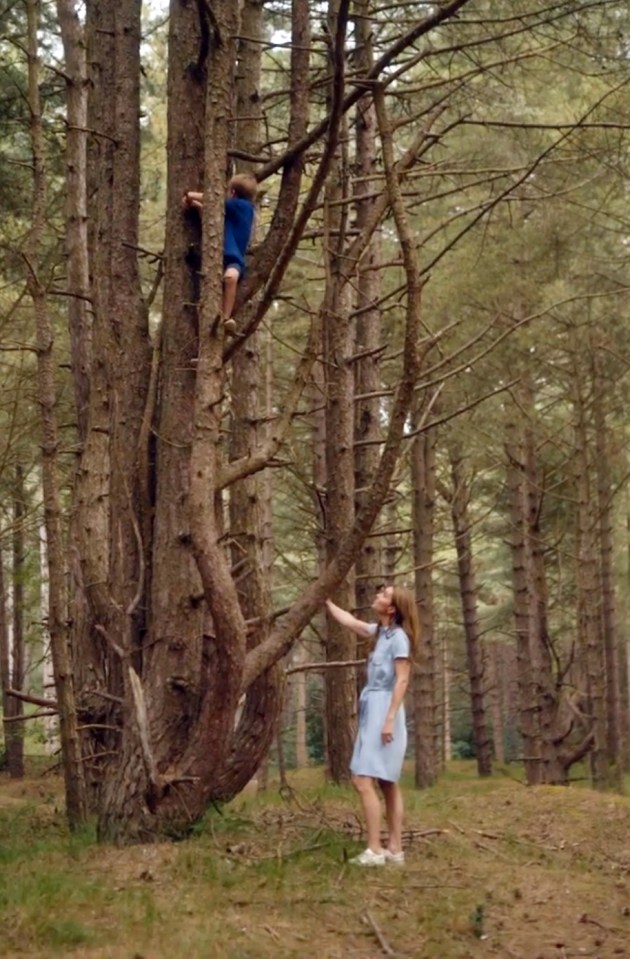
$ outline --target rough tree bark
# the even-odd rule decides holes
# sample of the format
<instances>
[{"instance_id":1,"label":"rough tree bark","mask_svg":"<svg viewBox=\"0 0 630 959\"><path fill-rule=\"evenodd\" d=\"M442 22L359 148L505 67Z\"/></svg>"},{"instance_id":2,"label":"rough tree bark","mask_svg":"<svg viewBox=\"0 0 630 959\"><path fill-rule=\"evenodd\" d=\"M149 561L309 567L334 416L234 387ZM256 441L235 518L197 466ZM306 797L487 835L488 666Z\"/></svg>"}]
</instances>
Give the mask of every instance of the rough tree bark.
<instances>
[{"instance_id":1,"label":"rough tree bark","mask_svg":"<svg viewBox=\"0 0 630 959\"><path fill-rule=\"evenodd\" d=\"M137 244L139 0L94 0L86 8L91 70L89 174L94 214L90 235L95 314L89 423L77 486L79 582L90 604L91 623L78 633L85 710L92 715L101 699L113 730L89 748L111 754L100 799L100 836L125 841L151 839L166 832L181 832L202 815L210 800L232 796L253 773L267 735L262 708L234 735L234 722L242 695L255 704L254 685L275 667L323 601L346 578L386 496L398 458L421 361L418 348L421 286L400 190L400 176L414 163L424 132L394 165L389 122L381 110L387 189L374 203L365 228L348 247L351 261L359 260L374 230L393 207L409 281L400 369L377 465L352 525L337 539L323 571L285 615L251 639L216 507L218 494L264 467L281 445L316 353L318 316L286 397L276 397L277 416L263 440L228 459L223 443L227 364L247 343L273 299L302 232L319 201L335 150L344 111L352 104L343 87L344 42L348 3L340 0L330 33L334 78L323 146L299 211L301 170L309 140L303 135L309 84L304 38L309 4L295 2L291 122L278 209L239 295L237 320L242 337L226 343L220 318L223 214L226 159L234 99L239 10L230 0L219 0L210 7L185 0L171 0L169 23L169 111L167 236L163 322L160 341L151 348L134 253ZM461 0L429 16L392 49L392 57L462 5ZM180 200L184 188L204 188L203 221L182 215ZM251 738L251 748L235 750L243 729Z\"/></svg>"},{"instance_id":2,"label":"rough tree bark","mask_svg":"<svg viewBox=\"0 0 630 959\"><path fill-rule=\"evenodd\" d=\"M58 458L58 433L56 417L55 359L53 331L48 312L47 295L41 269L41 247L46 215L46 160L40 88L40 73L38 43L40 8L39 0L27 0L28 42L28 91L33 168L32 224L25 246L24 256L27 284L34 308L36 328L37 376L38 399L41 413L42 449L42 481L48 554L49 598L49 626L55 683L60 713L60 731L66 800L66 811L71 828L78 828L86 818L85 783L78 728L74 682L69 646L61 504Z\"/></svg>"},{"instance_id":3,"label":"rough tree bark","mask_svg":"<svg viewBox=\"0 0 630 959\"><path fill-rule=\"evenodd\" d=\"M593 469L585 401L576 367L572 383L575 436L574 464L577 501L577 544L576 567L578 633L579 650L587 697L587 711L590 717L590 732L592 740L590 758L592 782L595 788L604 789L609 785L606 700L606 661L601 623L600 594L598 579L596 534L597 522L593 496Z\"/></svg>"},{"instance_id":4,"label":"rough tree bark","mask_svg":"<svg viewBox=\"0 0 630 959\"><path fill-rule=\"evenodd\" d=\"M378 462L378 450L381 377L379 367L382 352L381 319L378 302L382 285L378 267L382 259L380 234L376 232L357 264L350 264L350 268L356 268L356 292L354 304L355 331L354 352L355 383L354 474L356 505L360 506ZM367 98L357 103L355 127L354 196L356 206L355 227L361 232L366 226L378 192L377 122L372 101ZM355 602L359 617L364 617L373 602L376 587L383 579L380 535L372 535L365 542L356 563ZM356 0L353 7L357 65L367 73L373 64L372 36L368 14L369 0ZM365 658L366 643L358 638L356 646L356 658Z\"/></svg>"},{"instance_id":5,"label":"rough tree bark","mask_svg":"<svg viewBox=\"0 0 630 959\"><path fill-rule=\"evenodd\" d=\"M452 492L449 496L457 557L458 572L470 689L473 735L478 772L480 776L487 776L492 774L492 748L486 720L483 652L477 610L477 588L472 549L471 521L469 515L470 482L466 479L462 451L456 443L451 443L448 450L452 480Z\"/></svg>"},{"instance_id":6,"label":"rough tree bark","mask_svg":"<svg viewBox=\"0 0 630 959\"><path fill-rule=\"evenodd\" d=\"M87 103L87 69L85 35L78 14L76 0L57 0L57 9L65 60L66 98L66 194L65 229L67 260L68 316L71 345L71 361L79 442L83 445L87 435L91 357L91 317L88 251L87 182L87 132L88 126Z\"/></svg>"},{"instance_id":7,"label":"rough tree bark","mask_svg":"<svg viewBox=\"0 0 630 959\"><path fill-rule=\"evenodd\" d=\"M415 760L415 783L420 788L427 788L435 783L437 776L437 740L435 700L436 680L433 577L436 483L436 429L430 428L417 434L413 441L411 452L412 518L414 553L415 585L421 629L421 643L414 676ZM412 417L412 430L418 430L425 410L423 399L417 394Z\"/></svg>"},{"instance_id":8,"label":"rough tree bark","mask_svg":"<svg viewBox=\"0 0 630 959\"><path fill-rule=\"evenodd\" d=\"M607 748L610 779L617 788L621 788L622 729L620 711L620 679L614 568L613 529L613 510L614 496L610 450L610 432L605 411L606 392L603 378L593 352L592 394L595 442L595 453L598 519L598 538L601 591L601 619L606 671Z\"/></svg>"}]
</instances>

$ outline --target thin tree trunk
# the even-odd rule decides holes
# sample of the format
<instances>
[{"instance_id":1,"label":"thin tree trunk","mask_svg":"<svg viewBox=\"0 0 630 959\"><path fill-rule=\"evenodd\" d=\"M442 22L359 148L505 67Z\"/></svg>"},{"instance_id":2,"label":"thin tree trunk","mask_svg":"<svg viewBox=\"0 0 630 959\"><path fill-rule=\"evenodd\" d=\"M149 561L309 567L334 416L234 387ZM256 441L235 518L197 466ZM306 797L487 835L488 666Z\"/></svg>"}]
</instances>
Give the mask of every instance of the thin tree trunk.
<instances>
[{"instance_id":1,"label":"thin tree trunk","mask_svg":"<svg viewBox=\"0 0 630 959\"><path fill-rule=\"evenodd\" d=\"M477 590L472 548L471 525L469 517L469 486L465 478L461 451L452 444L449 449L449 456L453 488L450 502L456 549L470 689L473 733L478 772L480 776L489 776L492 772L492 749L487 727L484 688L483 652L477 610Z\"/></svg>"},{"instance_id":2,"label":"thin tree trunk","mask_svg":"<svg viewBox=\"0 0 630 959\"><path fill-rule=\"evenodd\" d=\"M337 147L325 191L324 206L324 224L326 257L326 286L323 309L324 369L326 384L326 558L329 563L337 552L339 540L353 525L355 511L354 470L354 373L350 358L353 352L353 333L347 277L348 265L343 256L348 225L347 205L340 202L348 195L349 179L347 145L343 143ZM334 783L347 782L356 728L356 684L354 668L327 669L325 674L327 742L327 774ZM326 657L329 662L356 659L356 638L327 615ZM334 602L345 608L353 606L353 592L346 582L333 596ZM328 27L332 37L336 34L340 0L330 0L328 11ZM341 65L331 62L331 78Z\"/></svg>"},{"instance_id":3,"label":"thin tree trunk","mask_svg":"<svg viewBox=\"0 0 630 959\"><path fill-rule=\"evenodd\" d=\"M71 361L79 440L83 444L87 438L91 361L91 313L88 250L87 184L87 133L88 127L87 104L87 68L85 34L78 15L76 0L57 0L58 17L64 51L67 107L65 192L66 196L66 226L65 231L67 259L68 314L71 348Z\"/></svg>"},{"instance_id":4,"label":"thin tree trunk","mask_svg":"<svg viewBox=\"0 0 630 959\"><path fill-rule=\"evenodd\" d=\"M499 642L493 642L486 645L488 674L489 682L488 691L492 721L492 735L494 756L498 765L505 765L505 732L504 709L505 699L503 693L503 687L502 664L499 657Z\"/></svg>"},{"instance_id":5,"label":"thin tree trunk","mask_svg":"<svg viewBox=\"0 0 630 959\"><path fill-rule=\"evenodd\" d=\"M13 494L12 555L12 610L10 686L17 691L26 692L25 685L26 674L25 663L24 609L25 597L25 536L24 532L25 498L24 478L22 466L16 465ZM21 778L24 774L24 722L12 722L10 737L7 743L7 759L9 771L12 778ZM11 706L11 717L23 716L23 702L16 699Z\"/></svg>"},{"instance_id":6,"label":"thin tree trunk","mask_svg":"<svg viewBox=\"0 0 630 959\"><path fill-rule=\"evenodd\" d=\"M421 641L414 676L415 762L415 784L422 789L434 784L437 778L437 758L439 754L436 737L437 733L435 694L436 688L433 567L434 555L436 461L435 463L436 432L433 427L416 435L412 445L411 456L413 551L415 574L415 586L421 630ZM420 400L417 397L412 419L412 430L419 426L423 410Z\"/></svg>"},{"instance_id":7,"label":"thin tree trunk","mask_svg":"<svg viewBox=\"0 0 630 959\"><path fill-rule=\"evenodd\" d=\"M15 686L11 672L11 644L7 610L7 600L5 586L4 559L0 550L0 680L2 687L2 709L5 752L3 768L7 769L11 778L20 778L24 775L23 762L23 751L19 731L23 723L10 721L15 717L22 714L22 702L16 698L8 695L6 691L11 688L21 688Z\"/></svg>"},{"instance_id":8,"label":"thin tree trunk","mask_svg":"<svg viewBox=\"0 0 630 959\"><path fill-rule=\"evenodd\" d=\"M606 668L601 622L600 606L601 596L598 583L595 532L597 524L592 497L591 468L589 453L585 404L580 391L579 376L574 376L574 392L575 442L575 478L577 494L577 529L578 541L576 579L577 585L577 599L578 633L584 665L593 740L590 755L592 780L595 788L604 789L609 785L608 765L606 707Z\"/></svg>"},{"instance_id":9,"label":"thin tree trunk","mask_svg":"<svg viewBox=\"0 0 630 959\"><path fill-rule=\"evenodd\" d=\"M41 413L42 441L42 478L48 553L48 569L50 589L49 623L56 690L60 713L60 728L66 799L66 811L71 828L79 827L86 817L85 783L79 737L73 674L69 652L64 573L64 551L62 530L58 466L58 439L56 415L55 363L53 353L53 332L48 313L46 291L40 273L41 246L46 216L46 178L45 145L39 88L40 76L37 39L40 11L39 0L27 0L28 34L28 81L33 159L33 220L26 246L27 283L35 310L38 371L38 396Z\"/></svg>"},{"instance_id":10,"label":"thin tree trunk","mask_svg":"<svg viewBox=\"0 0 630 959\"><path fill-rule=\"evenodd\" d=\"M602 627L606 672L607 749L610 778L617 788L621 788L621 756L622 752L621 735L619 658L616 613L616 601L613 562L613 486L611 480L611 466L609 452L609 430L604 410L603 381L594 370L593 402L599 537L600 569L602 598Z\"/></svg>"},{"instance_id":11,"label":"thin tree trunk","mask_svg":"<svg viewBox=\"0 0 630 959\"><path fill-rule=\"evenodd\" d=\"M380 235L375 232L359 263L356 280L355 315L355 442L354 465L357 508L361 505L378 464L379 453L376 441L380 438L380 402L377 394L380 388L381 316L377 305L382 285L378 267L382 259ZM354 167L355 181L353 192L356 203L356 227L360 231L367 227L377 192L377 125L373 102L366 97L357 104L355 142L356 157ZM383 581L380 537L372 536L366 539L356 564L355 603L359 617L365 617L371 607L377 585ZM356 58L357 67L367 73L373 64L372 36L368 0L354 0ZM357 658L365 658L368 645L359 638L356 647Z\"/></svg>"},{"instance_id":12,"label":"thin tree trunk","mask_svg":"<svg viewBox=\"0 0 630 959\"><path fill-rule=\"evenodd\" d=\"M293 675L295 693L294 697L296 721L295 726L295 752L297 769L308 765L307 731L306 721L307 699L307 680L305 670L300 670ZM296 654L293 658L294 664L298 665L306 660L304 647L300 644L296 648Z\"/></svg>"},{"instance_id":13,"label":"thin tree trunk","mask_svg":"<svg viewBox=\"0 0 630 959\"><path fill-rule=\"evenodd\" d=\"M445 634L442 634L441 643L438 638L437 648L439 653L442 700L441 708L442 716L442 735L440 752L442 768L452 759L451 708L451 674L448 642Z\"/></svg>"}]
</instances>

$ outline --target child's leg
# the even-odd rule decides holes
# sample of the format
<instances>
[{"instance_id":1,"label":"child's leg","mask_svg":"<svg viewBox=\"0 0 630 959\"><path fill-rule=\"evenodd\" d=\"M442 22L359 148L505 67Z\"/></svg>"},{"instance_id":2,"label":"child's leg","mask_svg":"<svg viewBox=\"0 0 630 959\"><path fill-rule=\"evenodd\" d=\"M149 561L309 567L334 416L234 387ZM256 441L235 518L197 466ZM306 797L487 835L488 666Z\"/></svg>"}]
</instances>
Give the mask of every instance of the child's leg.
<instances>
[{"instance_id":1,"label":"child's leg","mask_svg":"<svg viewBox=\"0 0 630 959\"><path fill-rule=\"evenodd\" d=\"M230 265L225 269L223 277L223 300L222 309L224 321L228 320L232 317L236 296L237 288L240 276L240 272L237 266Z\"/></svg>"}]
</instances>

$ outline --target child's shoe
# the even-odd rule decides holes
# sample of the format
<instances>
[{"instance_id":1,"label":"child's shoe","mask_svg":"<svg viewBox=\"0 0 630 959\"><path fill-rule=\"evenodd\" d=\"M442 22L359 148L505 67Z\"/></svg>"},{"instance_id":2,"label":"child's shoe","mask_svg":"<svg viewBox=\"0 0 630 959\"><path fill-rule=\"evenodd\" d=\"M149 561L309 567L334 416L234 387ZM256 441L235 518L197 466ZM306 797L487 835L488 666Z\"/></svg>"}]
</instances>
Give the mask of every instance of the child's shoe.
<instances>
[{"instance_id":1,"label":"child's shoe","mask_svg":"<svg viewBox=\"0 0 630 959\"><path fill-rule=\"evenodd\" d=\"M235 336L237 329L236 321L231 317L224 320L223 324L225 332L228 336Z\"/></svg>"},{"instance_id":2,"label":"child's shoe","mask_svg":"<svg viewBox=\"0 0 630 959\"><path fill-rule=\"evenodd\" d=\"M404 864L405 860L405 855L402 851L394 853L387 849L386 848L383 852L386 863L395 864L399 865Z\"/></svg>"}]
</instances>

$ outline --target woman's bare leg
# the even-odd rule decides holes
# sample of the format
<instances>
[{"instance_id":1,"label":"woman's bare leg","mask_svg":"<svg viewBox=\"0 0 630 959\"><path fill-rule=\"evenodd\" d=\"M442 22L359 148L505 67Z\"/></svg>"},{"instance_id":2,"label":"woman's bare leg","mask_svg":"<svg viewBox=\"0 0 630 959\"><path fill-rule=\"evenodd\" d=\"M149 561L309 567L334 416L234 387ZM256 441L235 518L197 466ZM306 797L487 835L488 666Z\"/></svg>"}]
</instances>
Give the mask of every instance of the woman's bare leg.
<instances>
[{"instance_id":1,"label":"woman's bare leg","mask_svg":"<svg viewBox=\"0 0 630 959\"><path fill-rule=\"evenodd\" d=\"M372 778L367 776L352 776L352 783L358 793L362 806L366 823L367 837L367 847L377 854L381 849L380 833L381 829L381 803Z\"/></svg>"},{"instance_id":2,"label":"woman's bare leg","mask_svg":"<svg viewBox=\"0 0 630 959\"><path fill-rule=\"evenodd\" d=\"M402 832L404 812L404 808L402 792L398 783L379 780L379 784L385 800L386 812L386 817L389 835L388 840L388 848L390 852L397 853L402 851Z\"/></svg>"}]
</instances>

